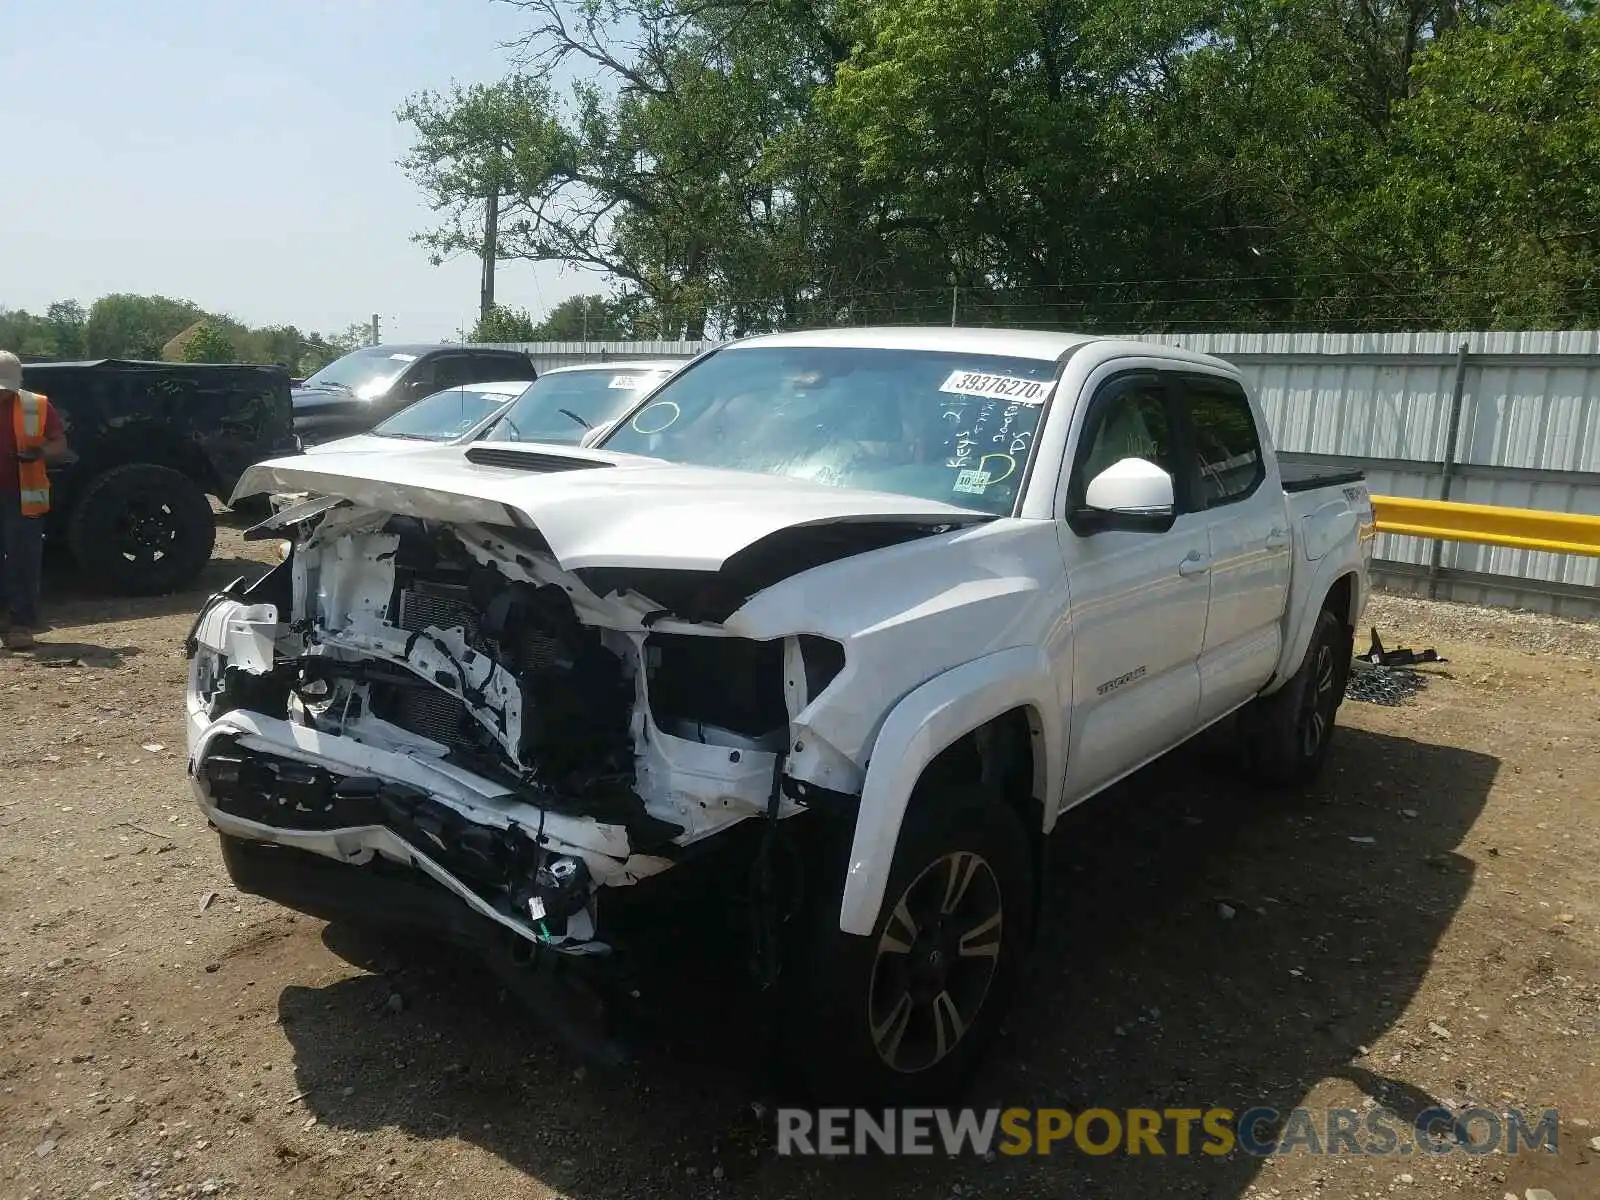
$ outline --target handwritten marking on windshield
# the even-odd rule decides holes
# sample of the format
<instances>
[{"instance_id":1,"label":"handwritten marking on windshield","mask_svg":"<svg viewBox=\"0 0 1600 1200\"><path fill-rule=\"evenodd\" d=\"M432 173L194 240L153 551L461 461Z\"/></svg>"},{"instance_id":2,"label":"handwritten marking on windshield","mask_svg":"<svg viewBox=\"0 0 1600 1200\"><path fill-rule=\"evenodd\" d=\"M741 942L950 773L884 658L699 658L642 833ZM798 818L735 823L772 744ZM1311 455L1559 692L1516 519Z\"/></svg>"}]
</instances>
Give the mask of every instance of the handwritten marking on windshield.
<instances>
[{"instance_id":1,"label":"handwritten marking on windshield","mask_svg":"<svg viewBox=\"0 0 1600 1200\"><path fill-rule=\"evenodd\" d=\"M1003 482L1013 474L1017 467L1016 460L1009 455L1000 453L988 453L981 456L979 460L979 470L988 476L991 484ZM993 459L1004 463L1004 471L996 475L988 465Z\"/></svg>"},{"instance_id":2,"label":"handwritten marking on windshield","mask_svg":"<svg viewBox=\"0 0 1600 1200\"><path fill-rule=\"evenodd\" d=\"M677 403L669 400L661 400L648 405L633 417L630 423L634 431L647 436L663 432L673 426L681 418L681 409ZM640 423L647 415L658 410L670 410L670 414L658 424L653 423L661 417L653 418L648 426Z\"/></svg>"},{"instance_id":3,"label":"handwritten marking on windshield","mask_svg":"<svg viewBox=\"0 0 1600 1200\"><path fill-rule=\"evenodd\" d=\"M976 417L972 415L972 403L964 399L958 402L947 402L942 418L954 421L958 427L953 438L953 455L946 465L953 469L967 468L972 460L972 452L978 444L986 425L992 416L996 405L995 400L987 400L980 405ZM959 428L971 418L971 423L965 428Z\"/></svg>"}]
</instances>

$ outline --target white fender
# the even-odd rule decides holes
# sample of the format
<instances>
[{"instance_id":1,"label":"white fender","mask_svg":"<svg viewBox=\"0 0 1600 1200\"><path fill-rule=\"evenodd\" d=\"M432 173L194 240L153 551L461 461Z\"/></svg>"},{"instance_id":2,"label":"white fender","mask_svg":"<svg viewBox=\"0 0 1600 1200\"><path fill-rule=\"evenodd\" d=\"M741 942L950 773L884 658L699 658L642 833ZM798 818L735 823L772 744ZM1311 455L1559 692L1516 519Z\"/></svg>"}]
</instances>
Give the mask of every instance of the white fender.
<instances>
[{"instance_id":1,"label":"white fender","mask_svg":"<svg viewBox=\"0 0 1600 1200\"><path fill-rule=\"evenodd\" d=\"M840 913L840 930L851 935L869 936L880 911L902 821L913 790L927 765L957 739L1007 711L1026 706L1038 712L1042 729L1047 795L1043 797L1046 817L1058 808L1064 761L1063 707L1048 657L1037 647L1019 647L999 651L946 671L911 691L890 711L873 744L853 836Z\"/></svg>"},{"instance_id":2,"label":"white fender","mask_svg":"<svg viewBox=\"0 0 1600 1200\"><path fill-rule=\"evenodd\" d=\"M1277 690L1298 670L1307 652L1317 619L1328 592L1341 577L1352 574L1356 576L1356 594L1352 596L1351 612L1339 614L1348 624L1357 620L1365 602L1362 578L1362 564L1356 551L1349 554L1322 558L1304 589L1296 588L1292 597L1287 634L1271 685L1263 691L1268 694Z\"/></svg>"}]
</instances>

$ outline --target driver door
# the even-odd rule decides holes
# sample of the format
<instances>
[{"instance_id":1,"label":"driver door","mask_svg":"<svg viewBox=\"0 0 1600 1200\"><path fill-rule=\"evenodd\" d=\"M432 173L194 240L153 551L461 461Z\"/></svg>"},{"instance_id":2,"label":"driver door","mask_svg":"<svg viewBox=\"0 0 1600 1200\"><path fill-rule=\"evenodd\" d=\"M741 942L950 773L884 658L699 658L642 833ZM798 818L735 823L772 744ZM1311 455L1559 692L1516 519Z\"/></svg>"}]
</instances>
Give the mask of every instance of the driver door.
<instances>
[{"instance_id":1,"label":"driver door","mask_svg":"<svg viewBox=\"0 0 1600 1200\"><path fill-rule=\"evenodd\" d=\"M1138 371L1113 377L1101 385L1089 402L1069 475L1064 518L1058 524L1069 585L1072 676L1064 801L1069 804L1085 798L1193 733L1200 704L1199 662L1208 614L1209 529L1204 514L1190 511L1173 386L1161 372ZM1083 506L1089 481L1102 470L1127 457L1146 459L1173 476L1176 520L1165 532L1092 531L1071 514Z\"/></svg>"}]
</instances>

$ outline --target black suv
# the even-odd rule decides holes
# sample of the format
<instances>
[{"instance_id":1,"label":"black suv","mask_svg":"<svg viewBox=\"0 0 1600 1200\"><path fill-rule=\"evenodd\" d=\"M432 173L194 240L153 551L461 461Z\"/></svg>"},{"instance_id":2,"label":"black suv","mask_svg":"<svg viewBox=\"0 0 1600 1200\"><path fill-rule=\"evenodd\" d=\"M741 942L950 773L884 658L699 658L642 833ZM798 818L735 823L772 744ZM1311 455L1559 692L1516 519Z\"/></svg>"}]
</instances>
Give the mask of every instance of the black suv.
<instances>
[{"instance_id":1,"label":"black suv","mask_svg":"<svg viewBox=\"0 0 1600 1200\"><path fill-rule=\"evenodd\" d=\"M52 505L45 529L50 543L64 542L85 577L106 590L126 594L166 593L190 585L208 563L215 541L215 517L208 495L226 503L244 470L258 461L299 452L292 428L289 373L281 366L203 365L101 360L86 362L24 364L24 387L46 396L61 415L72 455L51 469Z\"/></svg>"},{"instance_id":2,"label":"black suv","mask_svg":"<svg viewBox=\"0 0 1600 1200\"><path fill-rule=\"evenodd\" d=\"M306 379L293 391L294 429L306 445L368 431L379 422L417 400L442 390L467 384L535 379L533 360L524 352L462 345L381 345L364 347L339 358Z\"/></svg>"}]
</instances>

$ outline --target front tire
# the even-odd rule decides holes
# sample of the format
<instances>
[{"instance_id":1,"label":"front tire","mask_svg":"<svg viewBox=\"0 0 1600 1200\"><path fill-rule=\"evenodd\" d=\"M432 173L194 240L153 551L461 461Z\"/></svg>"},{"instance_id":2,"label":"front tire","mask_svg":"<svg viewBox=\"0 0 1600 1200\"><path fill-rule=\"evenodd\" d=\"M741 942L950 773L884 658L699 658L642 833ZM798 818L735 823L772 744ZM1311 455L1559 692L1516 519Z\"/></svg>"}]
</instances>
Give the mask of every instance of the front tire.
<instances>
[{"instance_id":1,"label":"front tire","mask_svg":"<svg viewBox=\"0 0 1600 1200\"><path fill-rule=\"evenodd\" d=\"M1328 754L1349 674L1352 650L1350 631L1326 608L1319 613L1307 651L1296 674L1277 691L1252 703L1240 721L1241 750L1249 773L1269 785L1287 787L1305 785L1320 772Z\"/></svg>"},{"instance_id":2,"label":"front tire","mask_svg":"<svg viewBox=\"0 0 1600 1200\"><path fill-rule=\"evenodd\" d=\"M73 508L68 522L67 539L72 555L84 576L98 586L121 594L152 595L174 592L193 582L209 561L215 543L215 518L205 493L184 474L155 464L136 463L119 466L93 480Z\"/></svg>"},{"instance_id":3,"label":"front tire","mask_svg":"<svg viewBox=\"0 0 1600 1200\"><path fill-rule=\"evenodd\" d=\"M955 1096L992 1041L1009 1006L1032 932L1033 904L1031 858L1020 820L1005 806L953 790L916 796L901 833L879 916L870 937L854 937L838 930L838 888L825 889L811 924L811 944L789 971L782 1040L788 1065L813 1099L820 1103L894 1104L931 1103Z\"/></svg>"}]
</instances>

